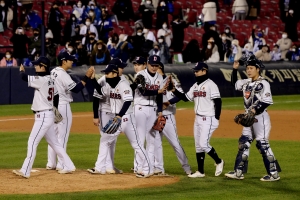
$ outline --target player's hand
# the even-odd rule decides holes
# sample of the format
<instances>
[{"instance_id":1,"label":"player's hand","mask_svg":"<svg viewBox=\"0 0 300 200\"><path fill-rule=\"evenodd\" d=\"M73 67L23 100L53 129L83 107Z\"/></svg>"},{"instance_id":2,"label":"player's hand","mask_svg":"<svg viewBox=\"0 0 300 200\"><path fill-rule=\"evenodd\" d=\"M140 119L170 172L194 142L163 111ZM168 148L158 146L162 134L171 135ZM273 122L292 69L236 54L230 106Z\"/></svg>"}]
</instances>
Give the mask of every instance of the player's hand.
<instances>
[{"instance_id":1,"label":"player's hand","mask_svg":"<svg viewBox=\"0 0 300 200\"><path fill-rule=\"evenodd\" d=\"M95 126L99 126L100 125L100 121L99 118L95 118L93 119L93 123Z\"/></svg>"},{"instance_id":2,"label":"player's hand","mask_svg":"<svg viewBox=\"0 0 300 200\"><path fill-rule=\"evenodd\" d=\"M87 69L86 76L89 78L91 78L92 74L93 74L94 68L92 65L88 70Z\"/></svg>"},{"instance_id":3,"label":"player's hand","mask_svg":"<svg viewBox=\"0 0 300 200\"><path fill-rule=\"evenodd\" d=\"M163 94L167 89L169 85L170 79L168 79L168 80L164 86L163 85L163 89L162 87L159 91L158 89L158 94Z\"/></svg>"},{"instance_id":4,"label":"player's hand","mask_svg":"<svg viewBox=\"0 0 300 200\"><path fill-rule=\"evenodd\" d=\"M162 116L162 112L160 112L159 111L158 116Z\"/></svg>"},{"instance_id":5,"label":"player's hand","mask_svg":"<svg viewBox=\"0 0 300 200\"><path fill-rule=\"evenodd\" d=\"M25 69L22 63L20 66L20 70L19 71L21 72L25 72Z\"/></svg>"},{"instance_id":6,"label":"player's hand","mask_svg":"<svg viewBox=\"0 0 300 200\"><path fill-rule=\"evenodd\" d=\"M163 110L165 110L170 104L170 102L168 101L166 102L164 102L163 105Z\"/></svg>"},{"instance_id":7,"label":"player's hand","mask_svg":"<svg viewBox=\"0 0 300 200\"><path fill-rule=\"evenodd\" d=\"M92 66L93 70L92 68L92 74L90 78L93 79L95 78L95 71L94 66Z\"/></svg>"},{"instance_id":8,"label":"player's hand","mask_svg":"<svg viewBox=\"0 0 300 200\"><path fill-rule=\"evenodd\" d=\"M234 69L238 69L239 65L239 62L238 61L234 61L233 67Z\"/></svg>"}]
</instances>

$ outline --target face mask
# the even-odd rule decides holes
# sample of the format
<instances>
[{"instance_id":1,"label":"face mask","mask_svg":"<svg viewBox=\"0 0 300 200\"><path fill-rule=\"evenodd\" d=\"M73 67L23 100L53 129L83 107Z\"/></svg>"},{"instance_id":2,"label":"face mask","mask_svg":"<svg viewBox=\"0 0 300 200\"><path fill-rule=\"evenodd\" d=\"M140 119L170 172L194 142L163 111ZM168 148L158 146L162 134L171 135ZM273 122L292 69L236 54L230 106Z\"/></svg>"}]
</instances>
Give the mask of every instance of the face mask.
<instances>
[{"instance_id":1,"label":"face mask","mask_svg":"<svg viewBox=\"0 0 300 200\"><path fill-rule=\"evenodd\" d=\"M68 52L72 52L73 50L73 48L67 48Z\"/></svg>"},{"instance_id":2,"label":"face mask","mask_svg":"<svg viewBox=\"0 0 300 200\"><path fill-rule=\"evenodd\" d=\"M101 50L102 48L103 47L98 47L98 50Z\"/></svg>"},{"instance_id":3,"label":"face mask","mask_svg":"<svg viewBox=\"0 0 300 200\"><path fill-rule=\"evenodd\" d=\"M11 55L6 55L6 58L9 59L11 58Z\"/></svg>"},{"instance_id":4,"label":"face mask","mask_svg":"<svg viewBox=\"0 0 300 200\"><path fill-rule=\"evenodd\" d=\"M222 36L222 38L221 36L222 40L226 40L226 36Z\"/></svg>"},{"instance_id":5,"label":"face mask","mask_svg":"<svg viewBox=\"0 0 300 200\"><path fill-rule=\"evenodd\" d=\"M295 50L297 49L292 49L293 52L297 51Z\"/></svg>"},{"instance_id":6,"label":"face mask","mask_svg":"<svg viewBox=\"0 0 300 200\"><path fill-rule=\"evenodd\" d=\"M207 48L210 49L213 47L209 44L208 46L207 44Z\"/></svg>"},{"instance_id":7,"label":"face mask","mask_svg":"<svg viewBox=\"0 0 300 200\"><path fill-rule=\"evenodd\" d=\"M39 36L39 33L34 33L34 36Z\"/></svg>"},{"instance_id":8,"label":"face mask","mask_svg":"<svg viewBox=\"0 0 300 200\"><path fill-rule=\"evenodd\" d=\"M167 25L165 24L164 23L162 27L165 29L167 28Z\"/></svg>"},{"instance_id":9,"label":"face mask","mask_svg":"<svg viewBox=\"0 0 300 200\"><path fill-rule=\"evenodd\" d=\"M95 37L89 37L90 40L94 40Z\"/></svg>"},{"instance_id":10,"label":"face mask","mask_svg":"<svg viewBox=\"0 0 300 200\"><path fill-rule=\"evenodd\" d=\"M158 51L158 49L155 48L154 51L156 54Z\"/></svg>"},{"instance_id":11,"label":"face mask","mask_svg":"<svg viewBox=\"0 0 300 200\"><path fill-rule=\"evenodd\" d=\"M22 11L22 14L25 14L25 11Z\"/></svg>"},{"instance_id":12,"label":"face mask","mask_svg":"<svg viewBox=\"0 0 300 200\"><path fill-rule=\"evenodd\" d=\"M288 35L284 34L283 33L282 38L286 39L284 38L287 38L287 36Z\"/></svg>"},{"instance_id":13,"label":"face mask","mask_svg":"<svg viewBox=\"0 0 300 200\"><path fill-rule=\"evenodd\" d=\"M159 43L162 43L163 41L163 39L158 39Z\"/></svg>"},{"instance_id":14,"label":"face mask","mask_svg":"<svg viewBox=\"0 0 300 200\"><path fill-rule=\"evenodd\" d=\"M166 3L162 2L161 1L160 6L165 6L165 4Z\"/></svg>"},{"instance_id":15,"label":"face mask","mask_svg":"<svg viewBox=\"0 0 300 200\"><path fill-rule=\"evenodd\" d=\"M80 9L82 5L83 4L79 3L77 5Z\"/></svg>"},{"instance_id":16,"label":"face mask","mask_svg":"<svg viewBox=\"0 0 300 200\"><path fill-rule=\"evenodd\" d=\"M212 27L211 30L215 31L217 29L214 27Z\"/></svg>"},{"instance_id":17,"label":"face mask","mask_svg":"<svg viewBox=\"0 0 300 200\"><path fill-rule=\"evenodd\" d=\"M91 6L90 8L94 10L95 8L95 6Z\"/></svg>"},{"instance_id":18,"label":"face mask","mask_svg":"<svg viewBox=\"0 0 300 200\"><path fill-rule=\"evenodd\" d=\"M146 1L146 2L148 5L151 4L151 1Z\"/></svg>"},{"instance_id":19,"label":"face mask","mask_svg":"<svg viewBox=\"0 0 300 200\"><path fill-rule=\"evenodd\" d=\"M64 1L65 6L67 3L67 1Z\"/></svg>"},{"instance_id":20,"label":"face mask","mask_svg":"<svg viewBox=\"0 0 300 200\"><path fill-rule=\"evenodd\" d=\"M88 16L94 16L94 13L92 12L88 14L90 15Z\"/></svg>"},{"instance_id":21,"label":"face mask","mask_svg":"<svg viewBox=\"0 0 300 200\"><path fill-rule=\"evenodd\" d=\"M72 17L72 20L75 21L75 17Z\"/></svg>"},{"instance_id":22,"label":"face mask","mask_svg":"<svg viewBox=\"0 0 300 200\"><path fill-rule=\"evenodd\" d=\"M149 30L148 29L144 29L143 31L144 33L148 33Z\"/></svg>"},{"instance_id":23,"label":"face mask","mask_svg":"<svg viewBox=\"0 0 300 200\"><path fill-rule=\"evenodd\" d=\"M262 33L257 33L257 35L260 39L263 35Z\"/></svg>"},{"instance_id":24,"label":"face mask","mask_svg":"<svg viewBox=\"0 0 300 200\"><path fill-rule=\"evenodd\" d=\"M141 32L138 32L137 35L140 36L144 33Z\"/></svg>"},{"instance_id":25,"label":"face mask","mask_svg":"<svg viewBox=\"0 0 300 200\"><path fill-rule=\"evenodd\" d=\"M289 10L289 13L292 14L295 12L293 10ZM1 5L2 5L2 4L1 3Z\"/></svg>"},{"instance_id":26,"label":"face mask","mask_svg":"<svg viewBox=\"0 0 300 200\"><path fill-rule=\"evenodd\" d=\"M92 22L85 22L85 23L88 27L91 23Z\"/></svg>"},{"instance_id":27,"label":"face mask","mask_svg":"<svg viewBox=\"0 0 300 200\"><path fill-rule=\"evenodd\" d=\"M0 4L3 8L5 5L5 3L2 3Z\"/></svg>"},{"instance_id":28,"label":"face mask","mask_svg":"<svg viewBox=\"0 0 300 200\"><path fill-rule=\"evenodd\" d=\"M227 33L229 33L229 30L227 29L224 31Z\"/></svg>"}]
</instances>

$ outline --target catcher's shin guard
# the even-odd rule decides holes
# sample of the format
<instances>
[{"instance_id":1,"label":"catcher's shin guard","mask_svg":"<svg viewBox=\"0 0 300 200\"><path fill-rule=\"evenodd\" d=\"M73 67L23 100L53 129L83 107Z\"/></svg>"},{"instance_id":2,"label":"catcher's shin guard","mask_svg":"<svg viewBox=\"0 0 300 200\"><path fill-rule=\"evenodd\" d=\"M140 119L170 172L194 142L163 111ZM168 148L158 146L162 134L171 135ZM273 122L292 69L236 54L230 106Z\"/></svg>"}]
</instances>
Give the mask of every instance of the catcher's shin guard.
<instances>
[{"instance_id":1,"label":"catcher's shin guard","mask_svg":"<svg viewBox=\"0 0 300 200\"><path fill-rule=\"evenodd\" d=\"M252 140L251 140L247 137L242 135L239 139L239 143L238 148L239 149L238 154L237 154L235 163L234 170L239 170L243 172L243 173L247 173L248 165L248 160L249 150Z\"/></svg>"}]
</instances>

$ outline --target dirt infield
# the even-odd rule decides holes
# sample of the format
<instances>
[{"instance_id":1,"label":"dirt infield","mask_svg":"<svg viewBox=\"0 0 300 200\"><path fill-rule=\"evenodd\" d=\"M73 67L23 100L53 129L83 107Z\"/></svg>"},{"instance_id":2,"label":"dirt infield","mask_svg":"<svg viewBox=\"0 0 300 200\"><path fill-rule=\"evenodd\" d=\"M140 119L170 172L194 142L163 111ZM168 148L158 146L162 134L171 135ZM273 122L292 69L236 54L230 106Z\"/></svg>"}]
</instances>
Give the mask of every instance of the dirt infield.
<instances>
[{"instance_id":1,"label":"dirt infield","mask_svg":"<svg viewBox=\"0 0 300 200\"><path fill-rule=\"evenodd\" d=\"M10 170L0 170L0 176L2 181L0 183L0 194L24 194L51 193L98 190L117 189L124 189L140 187L148 187L161 186L179 181L179 177L153 177L145 179L138 179L132 174L110 175L97 175L93 176L82 170L77 170L74 174L68 175L59 175L56 171L42 169L38 169L38 172L31 173L31 178L27 180L23 178L15 176ZM271 118L272 127L270 140L300 140L300 134L296 134L300 129L300 125L296 120L300 115L300 111L269 111ZM235 124L232 119L239 111L230 111L226 110L221 113L220 125L212 137L219 138L238 138L241 133L242 127ZM17 131L30 132L34 121L33 116L4 117L0 117L0 122L1 132L8 132ZM71 132L76 133L99 134L97 127L93 126L92 119L92 113L75 113L73 116L73 123ZM193 110L178 110L176 116L179 136L193 136L193 130L194 114Z\"/></svg>"}]
</instances>

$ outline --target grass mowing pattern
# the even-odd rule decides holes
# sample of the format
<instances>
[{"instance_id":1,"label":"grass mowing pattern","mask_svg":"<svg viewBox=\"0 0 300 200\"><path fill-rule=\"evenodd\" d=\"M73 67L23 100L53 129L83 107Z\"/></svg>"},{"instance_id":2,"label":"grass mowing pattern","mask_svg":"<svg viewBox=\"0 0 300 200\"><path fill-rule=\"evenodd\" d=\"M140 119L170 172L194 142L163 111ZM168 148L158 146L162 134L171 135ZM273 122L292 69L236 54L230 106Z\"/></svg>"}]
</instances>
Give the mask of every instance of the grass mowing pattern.
<instances>
[{"instance_id":1,"label":"grass mowing pattern","mask_svg":"<svg viewBox=\"0 0 300 200\"><path fill-rule=\"evenodd\" d=\"M239 181L225 178L223 174L219 177L214 177L214 173L215 167L212 159L207 155L205 162L205 169L206 177L201 179L191 179L184 175L184 173L171 147L165 139L163 143L165 168L167 173L181 177L180 182L163 187L140 189L83 192L54 194L32 195L1 195L0 199L107 199L181 199L233 199L237 198L244 199L298 199L300 192L299 188L300 176L298 172L299 164L293 155L298 155L299 150L299 142L289 141L271 141L272 148L280 164L283 171L280 175L282 179L277 182L266 183L259 180L266 173L263 164L261 157L253 142L250 155L248 174L245 175L245 180ZM85 169L93 167L98 153L99 135L75 134L71 134L68 145L68 152L78 169ZM0 150L1 158L0 168L19 169L26 155L28 133L0 133L3 145ZM224 172L231 171L234 164L234 159L237 152L237 139L230 139L212 138L211 143L215 148L221 158L225 160L226 164L224 168ZM133 159L133 151L126 137L122 134L118 139L115 158L115 165L129 174ZM189 158L189 163L195 171L197 167L195 156L194 141L193 137L180 137L180 140ZM39 145L34 167L39 168L45 167L47 156L47 145L44 138Z\"/></svg>"}]
</instances>

